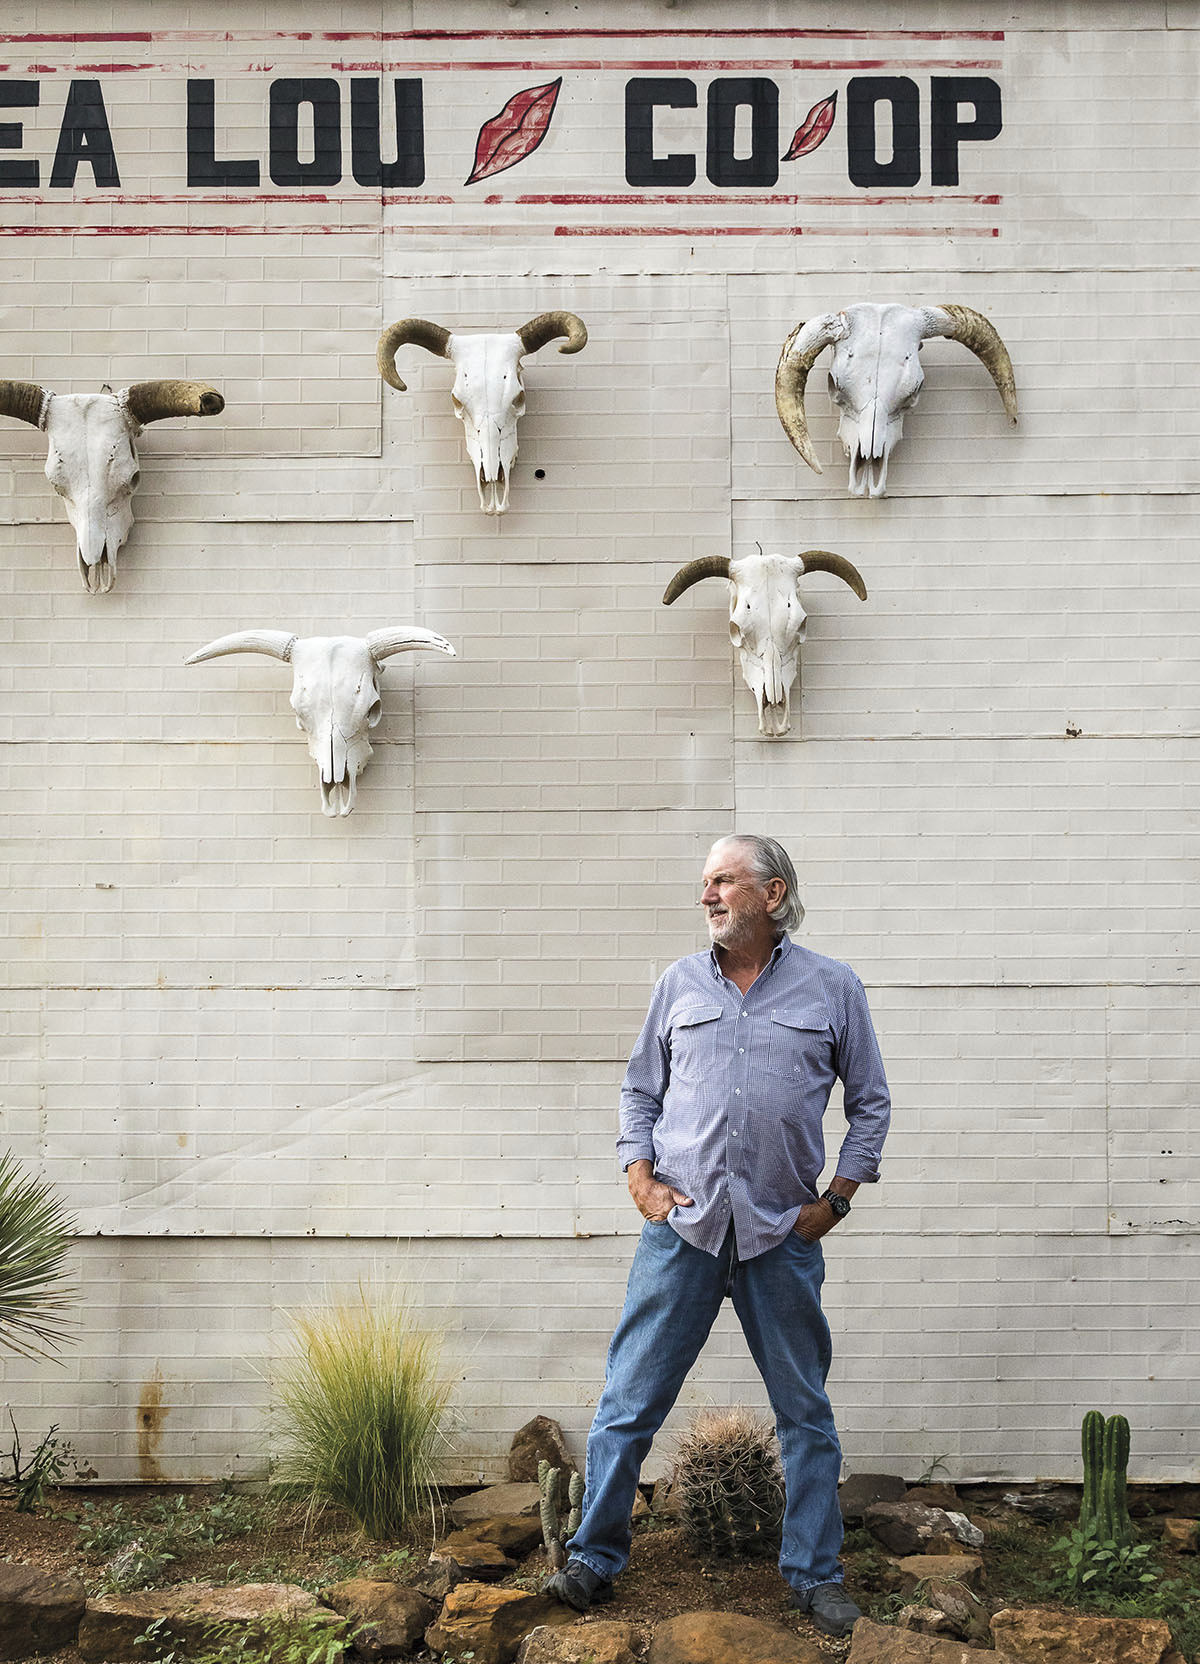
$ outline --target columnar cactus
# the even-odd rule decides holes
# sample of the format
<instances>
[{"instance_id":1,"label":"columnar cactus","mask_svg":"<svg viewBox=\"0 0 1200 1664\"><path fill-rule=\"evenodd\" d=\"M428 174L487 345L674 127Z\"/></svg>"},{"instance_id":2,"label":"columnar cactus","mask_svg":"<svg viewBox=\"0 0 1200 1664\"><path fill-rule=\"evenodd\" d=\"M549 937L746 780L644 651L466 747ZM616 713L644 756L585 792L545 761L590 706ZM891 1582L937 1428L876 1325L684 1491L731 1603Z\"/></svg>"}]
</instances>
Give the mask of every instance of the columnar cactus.
<instances>
[{"instance_id":1,"label":"columnar cactus","mask_svg":"<svg viewBox=\"0 0 1200 1664\"><path fill-rule=\"evenodd\" d=\"M540 1515L544 1541L548 1556L554 1569L560 1569L566 1562L565 1544L577 1531L581 1522L584 1485L583 1476L577 1472L571 1473L568 1485L569 1512L564 1528L559 1513L559 1485L561 1470L542 1459L538 1462L538 1479L540 1494Z\"/></svg>"},{"instance_id":2,"label":"columnar cactus","mask_svg":"<svg viewBox=\"0 0 1200 1664\"><path fill-rule=\"evenodd\" d=\"M1115 1415L1107 1420L1097 1411L1090 1411L1084 1417L1082 1427L1082 1447L1084 1479L1079 1523L1084 1530L1094 1523L1097 1539L1127 1545L1132 1539L1132 1528L1127 1505L1127 1468L1130 1444L1129 1423L1123 1415Z\"/></svg>"}]
</instances>

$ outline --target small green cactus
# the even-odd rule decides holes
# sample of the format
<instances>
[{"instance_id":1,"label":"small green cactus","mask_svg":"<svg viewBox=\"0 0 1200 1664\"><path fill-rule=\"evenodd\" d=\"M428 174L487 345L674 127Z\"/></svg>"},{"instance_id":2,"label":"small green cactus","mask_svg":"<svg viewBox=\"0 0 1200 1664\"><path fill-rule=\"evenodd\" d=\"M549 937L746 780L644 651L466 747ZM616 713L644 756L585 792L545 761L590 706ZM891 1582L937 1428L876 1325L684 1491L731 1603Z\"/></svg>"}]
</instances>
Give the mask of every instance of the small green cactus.
<instances>
[{"instance_id":1,"label":"small green cactus","mask_svg":"<svg viewBox=\"0 0 1200 1664\"><path fill-rule=\"evenodd\" d=\"M1130 1431L1127 1419L1119 1414L1105 1420L1099 1411L1090 1411L1084 1416L1081 1433L1084 1476L1079 1525L1084 1530L1094 1524L1098 1540L1126 1546L1132 1541L1132 1527L1127 1504L1127 1468L1130 1445Z\"/></svg>"},{"instance_id":2,"label":"small green cactus","mask_svg":"<svg viewBox=\"0 0 1200 1664\"><path fill-rule=\"evenodd\" d=\"M540 1494L539 1508L544 1542L553 1569L560 1569L566 1562L565 1544L577 1531L581 1522L584 1485L583 1475L571 1472L568 1485L569 1512L564 1529L559 1512L560 1482L561 1470L543 1459L538 1462L538 1479Z\"/></svg>"},{"instance_id":3,"label":"small green cactus","mask_svg":"<svg viewBox=\"0 0 1200 1664\"><path fill-rule=\"evenodd\" d=\"M744 1555L774 1552L778 1549L784 1505L784 1483L776 1438L771 1428L743 1407L703 1412L679 1441L672 1478L672 1496L678 1496L682 1523L701 1551L721 1555Z\"/></svg>"}]
</instances>

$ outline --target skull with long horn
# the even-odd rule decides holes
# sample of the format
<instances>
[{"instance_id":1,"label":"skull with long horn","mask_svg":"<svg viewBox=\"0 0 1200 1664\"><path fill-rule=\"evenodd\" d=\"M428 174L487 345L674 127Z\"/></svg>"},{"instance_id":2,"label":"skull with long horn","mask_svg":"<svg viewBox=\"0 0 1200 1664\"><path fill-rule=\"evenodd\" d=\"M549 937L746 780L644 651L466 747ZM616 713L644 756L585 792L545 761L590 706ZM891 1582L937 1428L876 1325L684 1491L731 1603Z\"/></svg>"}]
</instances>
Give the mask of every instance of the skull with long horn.
<instances>
[{"instance_id":1,"label":"skull with long horn","mask_svg":"<svg viewBox=\"0 0 1200 1664\"><path fill-rule=\"evenodd\" d=\"M340 636L301 638L280 630L244 630L219 638L192 654L184 663L191 665L228 654L263 653L290 664L294 675L290 702L299 728L308 735L309 751L318 767L323 814L330 816L349 814L355 806L357 777L373 752L368 733L377 725L383 712L379 684L385 659L401 651L428 649L455 656L454 647L440 634L413 626L393 626L369 632L366 637Z\"/></svg>"},{"instance_id":2,"label":"skull with long horn","mask_svg":"<svg viewBox=\"0 0 1200 1664\"><path fill-rule=\"evenodd\" d=\"M559 353L577 353L587 344L588 332L581 319L567 311L551 311L537 315L512 333L459 334L421 318L407 318L388 327L378 340L377 363L383 380L401 392L407 388L394 367L398 347L412 343L454 363L455 375L452 391L455 414L461 421L482 509L488 514L501 514L507 510L512 466L517 458L517 422L526 409L521 360L557 338L566 337Z\"/></svg>"},{"instance_id":3,"label":"skull with long horn","mask_svg":"<svg viewBox=\"0 0 1200 1664\"><path fill-rule=\"evenodd\" d=\"M919 352L924 339L943 337L959 341L979 358L993 379L1011 423L1018 421L1015 382L1010 355L994 326L979 312L961 305L921 307L860 303L804 322L791 332L782 350L776 374L776 404L780 422L797 452L815 472L823 472L809 437L804 401L807 379L819 354L828 346L834 347L829 374L830 394L839 411L839 436L850 462L849 489L852 495L884 496L889 455L902 436L905 413L916 405L925 379Z\"/></svg>"},{"instance_id":4,"label":"skull with long horn","mask_svg":"<svg viewBox=\"0 0 1200 1664\"><path fill-rule=\"evenodd\" d=\"M780 737L790 731L790 694L799 666L799 649L806 636L807 616L800 600L800 579L822 571L842 579L862 601L868 596L865 584L858 570L848 559L827 551L809 550L798 556L759 553L734 560L719 556L701 557L682 566L664 592L663 604L670 605L692 586L710 577L726 578L729 583L729 629L731 641L739 650L743 678L756 699L759 732L768 737Z\"/></svg>"},{"instance_id":5,"label":"skull with long horn","mask_svg":"<svg viewBox=\"0 0 1200 1664\"><path fill-rule=\"evenodd\" d=\"M114 584L117 553L126 541L133 526L132 495L141 480L135 442L144 425L171 417L218 415L225 405L222 395L210 384L175 380L159 380L135 384L117 393L56 394L34 383L0 381L0 413L44 430L48 438L47 479L62 498L76 535L78 564L83 585L90 593L107 592Z\"/></svg>"}]
</instances>

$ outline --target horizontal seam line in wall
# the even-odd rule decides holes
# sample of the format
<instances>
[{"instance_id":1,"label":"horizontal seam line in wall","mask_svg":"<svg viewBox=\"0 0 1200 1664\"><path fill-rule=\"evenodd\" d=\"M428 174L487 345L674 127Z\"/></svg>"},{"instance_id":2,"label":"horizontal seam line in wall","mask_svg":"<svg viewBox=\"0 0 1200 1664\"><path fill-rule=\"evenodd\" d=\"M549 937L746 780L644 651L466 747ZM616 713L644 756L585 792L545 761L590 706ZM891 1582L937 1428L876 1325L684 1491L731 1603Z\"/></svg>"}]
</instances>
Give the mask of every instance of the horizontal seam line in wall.
<instances>
[{"instance_id":1,"label":"horizontal seam line in wall","mask_svg":"<svg viewBox=\"0 0 1200 1664\"><path fill-rule=\"evenodd\" d=\"M436 1242L484 1245L498 1241L537 1243L547 1241L635 1241L639 1233L635 1227L628 1231L594 1231L546 1233L542 1235L492 1233L487 1235L458 1235L447 1233L405 1236L386 1234L358 1237L340 1233L271 1232L246 1233L189 1231L132 1233L95 1230L73 1232L73 1240L99 1240L107 1242L192 1241L310 1242L424 1244ZM859 1237L934 1240L953 1242L961 1240L1050 1238L1082 1242L1120 1240L1152 1234L1176 1237L1194 1233L1186 1230L1160 1231L1141 1226L1115 1232L1020 1228L992 1230L952 1230L932 1232L902 1228L892 1229L866 1228L859 1231Z\"/></svg>"},{"instance_id":2,"label":"horizontal seam line in wall","mask_svg":"<svg viewBox=\"0 0 1200 1664\"><path fill-rule=\"evenodd\" d=\"M1116 499L1154 497L1191 497L1200 495L1200 482L1192 485L1156 485L1117 487L1088 486L1066 487L999 486L987 489L946 488L925 490L901 487L889 488L887 496L894 500L939 501L989 500L995 498L1032 500L1088 497L1100 499ZM828 503L830 499L815 488L806 493L740 495L734 491L731 499L734 504L758 506L769 503ZM734 469L741 467L734 457Z\"/></svg>"},{"instance_id":3,"label":"horizontal seam line in wall","mask_svg":"<svg viewBox=\"0 0 1200 1664\"><path fill-rule=\"evenodd\" d=\"M0 988L1 993L81 993L104 992L216 992L237 994L254 992L334 994L348 992L417 992L423 985L419 983L321 983L299 984L208 983L194 984L163 982L154 983L98 984L77 983L5 984Z\"/></svg>"}]
</instances>

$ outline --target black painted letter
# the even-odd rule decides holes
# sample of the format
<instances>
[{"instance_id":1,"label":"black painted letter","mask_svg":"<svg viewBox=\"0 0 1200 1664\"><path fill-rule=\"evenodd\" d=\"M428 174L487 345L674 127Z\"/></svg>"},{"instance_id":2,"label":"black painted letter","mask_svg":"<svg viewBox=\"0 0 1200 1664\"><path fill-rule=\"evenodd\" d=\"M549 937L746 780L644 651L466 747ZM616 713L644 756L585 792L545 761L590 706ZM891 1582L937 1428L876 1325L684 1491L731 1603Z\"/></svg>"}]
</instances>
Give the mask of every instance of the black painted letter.
<instances>
[{"instance_id":1,"label":"black painted letter","mask_svg":"<svg viewBox=\"0 0 1200 1664\"><path fill-rule=\"evenodd\" d=\"M38 187L40 180L40 169L37 160L6 160L0 160L0 188ZM35 80L26 81L0 82L0 108L35 108L39 105L40 83ZM22 149L22 122L5 122L0 124L0 149Z\"/></svg>"},{"instance_id":2,"label":"black painted letter","mask_svg":"<svg viewBox=\"0 0 1200 1664\"><path fill-rule=\"evenodd\" d=\"M846 100L847 122L848 170L851 183L863 187L916 185L920 178L920 95L915 82L904 76L858 76L849 81ZM876 152L876 108L881 101L890 104L892 120L892 156L890 161L879 162Z\"/></svg>"},{"instance_id":3,"label":"black painted letter","mask_svg":"<svg viewBox=\"0 0 1200 1664\"><path fill-rule=\"evenodd\" d=\"M186 142L187 146L187 186L223 188L257 187L260 180L259 163L254 160L218 160L215 156L215 81L202 79L188 79L187 86Z\"/></svg>"},{"instance_id":4,"label":"black painted letter","mask_svg":"<svg viewBox=\"0 0 1200 1664\"><path fill-rule=\"evenodd\" d=\"M989 140L997 137L1002 128L1000 87L991 77L936 76L931 79L931 184L936 185L959 185L958 145L962 139ZM959 104L970 103L974 109L974 120L966 123L959 120Z\"/></svg>"},{"instance_id":5,"label":"black painted letter","mask_svg":"<svg viewBox=\"0 0 1200 1664\"><path fill-rule=\"evenodd\" d=\"M687 78L632 78L625 85L626 181L633 186L687 186L694 182L696 175L695 156L676 152L662 158L654 155L654 110L656 106L683 109L697 108L698 98L695 83Z\"/></svg>"},{"instance_id":6,"label":"black painted letter","mask_svg":"<svg viewBox=\"0 0 1200 1664\"><path fill-rule=\"evenodd\" d=\"M774 185L778 178L779 139L778 134L778 89L774 81L760 77L720 78L711 82L708 93L706 173L712 184L723 187L766 187ZM751 113L750 155L739 158L734 150L737 110L747 105Z\"/></svg>"},{"instance_id":7,"label":"black painted letter","mask_svg":"<svg viewBox=\"0 0 1200 1664\"><path fill-rule=\"evenodd\" d=\"M353 178L359 185L386 188L416 188L425 181L425 164L423 124L423 88L421 79L395 80L396 161L387 163L381 161L380 82L373 77L354 77L350 83L351 150Z\"/></svg>"},{"instance_id":8,"label":"black painted letter","mask_svg":"<svg viewBox=\"0 0 1200 1664\"><path fill-rule=\"evenodd\" d=\"M271 83L269 125L269 170L273 183L284 186L320 186L336 184L341 180L341 144L340 89L335 79L303 77L282 79ZM307 163L300 160L299 107L306 103L311 106L313 123L313 159Z\"/></svg>"},{"instance_id":9,"label":"black painted letter","mask_svg":"<svg viewBox=\"0 0 1200 1664\"><path fill-rule=\"evenodd\" d=\"M74 188L79 163L85 162L92 168L95 185L101 188L119 187L120 181L99 80L72 80L69 86L50 182L52 188Z\"/></svg>"}]
</instances>

